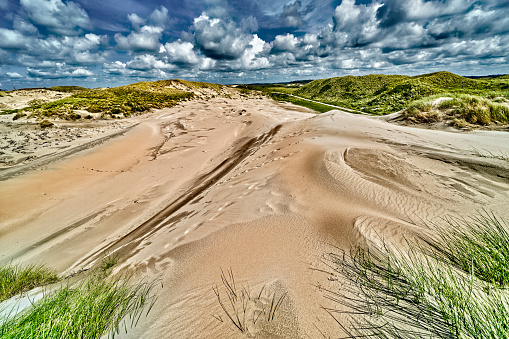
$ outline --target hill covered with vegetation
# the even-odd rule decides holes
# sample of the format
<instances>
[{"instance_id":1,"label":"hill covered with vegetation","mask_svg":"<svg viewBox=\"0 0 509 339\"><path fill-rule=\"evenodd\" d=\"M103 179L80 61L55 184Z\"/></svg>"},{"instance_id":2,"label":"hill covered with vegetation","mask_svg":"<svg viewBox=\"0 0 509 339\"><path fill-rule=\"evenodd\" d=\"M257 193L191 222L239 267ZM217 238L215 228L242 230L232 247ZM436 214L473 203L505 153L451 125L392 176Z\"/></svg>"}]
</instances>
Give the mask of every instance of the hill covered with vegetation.
<instances>
[{"instance_id":1,"label":"hill covered with vegetation","mask_svg":"<svg viewBox=\"0 0 509 339\"><path fill-rule=\"evenodd\" d=\"M359 110L374 114L387 114L402 110L410 106L414 101L437 95L448 96L456 94L467 94L486 97L509 97L509 79L502 77L490 79L470 79L447 72L434 73L416 76L384 75L349 76L317 80L296 89L293 94L306 98Z\"/></svg>"},{"instance_id":2,"label":"hill covered with vegetation","mask_svg":"<svg viewBox=\"0 0 509 339\"><path fill-rule=\"evenodd\" d=\"M15 120L25 116L40 118L59 118L67 120L77 120L83 118L92 118L92 115L85 113L100 113L102 117L125 117L146 112L154 108L170 107L182 100L190 99L196 96L216 95L220 92L224 86L220 85L180 80L162 80L153 82L142 82L114 88L106 88L88 89L76 86L61 86L50 88L55 91L73 92L73 95L51 102L33 102L31 106L13 110L5 110L3 114L16 113Z\"/></svg>"}]
</instances>

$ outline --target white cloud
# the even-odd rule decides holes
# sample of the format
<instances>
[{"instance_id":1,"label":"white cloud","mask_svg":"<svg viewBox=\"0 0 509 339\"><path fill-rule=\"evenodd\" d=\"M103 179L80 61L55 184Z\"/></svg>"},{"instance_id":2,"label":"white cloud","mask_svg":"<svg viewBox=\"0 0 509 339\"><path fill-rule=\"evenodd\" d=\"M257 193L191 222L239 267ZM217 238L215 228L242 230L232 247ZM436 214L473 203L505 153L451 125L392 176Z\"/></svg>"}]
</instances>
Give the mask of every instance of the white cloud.
<instances>
[{"instance_id":1,"label":"white cloud","mask_svg":"<svg viewBox=\"0 0 509 339\"><path fill-rule=\"evenodd\" d=\"M300 9L302 5L301 1L297 0L292 4L288 4L283 7L283 11L282 16L283 25L287 27L299 27L303 25L304 21L300 12Z\"/></svg>"},{"instance_id":2,"label":"white cloud","mask_svg":"<svg viewBox=\"0 0 509 339\"><path fill-rule=\"evenodd\" d=\"M228 60L239 59L242 55L252 39L252 35L244 29L240 27L231 19L225 20L217 18L211 18L204 13L194 20L193 28L194 30L194 37L196 45L205 55L211 58L221 60Z\"/></svg>"},{"instance_id":3,"label":"white cloud","mask_svg":"<svg viewBox=\"0 0 509 339\"><path fill-rule=\"evenodd\" d=\"M13 23L13 26L16 31L25 32L25 33L34 34L38 33L38 29L32 24L18 16L16 16Z\"/></svg>"},{"instance_id":4,"label":"white cloud","mask_svg":"<svg viewBox=\"0 0 509 339\"><path fill-rule=\"evenodd\" d=\"M139 29L140 26L145 24L145 19L142 18L135 13L130 13L132 14L128 14L128 19L131 23L133 27Z\"/></svg>"},{"instance_id":5,"label":"white cloud","mask_svg":"<svg viewBox=\"0 0 509 339\"><path fill-rule=\"evenodd\" d=\"M299 43L299 40L292 34L287 33L289 34L283 35L277 35L272 43L272 47L273 51L295 51L295 50Z\"/></svg>"},{"instance_id":6,"label":"white cloud","mask_svg":"<svg viewBox=\"0 0 509 339\"><path fill-rule=\"evenodd\" d=\"M11 78L12 79L19 78L23 78L24 76L16 72L6 72L7 77Z\"/></svg>"},{"instance_id":7,"label":"white cloud","mask_svg":"<svg viewBox=\"0 0 509 339\"><path fill-rule=\"evenodd\" d=\"M20 2L30 18L37 24L45 27L52 32L64 35L76 35L80 33L82 29L90 29L90 22L88 14L76 3L69 0L66 4L61 0L20 0Z\"/></svg>"},{"instance_id":8,"label":"white cloud","mask_svg":"<svg viewBox=\"0 0 509 339\"><path fill-rule=\"evenodd\" d=\"M351 46L362 45L373 42L373 41L380 32L376 15L377 11L381 4L377 2L367 5L355 5L355 0L343 0L340 6L336 7L334 11L333 18L334 25L333 29L335 42L340 46Z\"/></svg>"},{"instance_id":9,"label":"white cloud","mask_svg":"<svg viewBox=\"0 0 509 339\"><path fill-rule=\"evenodd\" d=\"M94 73L86 69L82 68L78 68L71 72L71 75L74 77L86 77L93 76L94 74Z\"/></svg>"},{"instance_id":10,"label":"white cloud","mask_svg":"<svg viewBox=\"0 0 509 339\"><path fill-rule=\"evenodd\" d=\"M159 70L170 70L174 68L174 66L156 58L155 56L148 54L144 54L142 55L138 55L132 60L126 63L126 68L134 70L143 71L158 69Z\"/></svg>"},{"instance_id":11,"label":"white cloud","mask_svg":"<svg viewBox=\"0 0 509 339\"><path fill-rule=\"evenodd\" d=\"M11 49L22 49L27 48L30 39L26 37L20 32L3 28L0 28L0 48Z\"/></svg>"},{"instance_id":12,"label":"white cloud","mask_svg":"<svg viewBox=\"0 0 509 339\"><path fill-rule=\"evenodd\" d=\"M140 27L141 24L145 23L145 20L141 18L136 14L133 13L127 16L133 26L134 30L129 35L125 36L119 33L115 34L114 38L117 44L117 48L128 51L141 52L151 51L156 52L160 51L162 45L160 41L168 19L168 11L163 5L161 8L153 11L149 16L147 20L148 24Z\"/></svg>"},{"instance_id":13,"label":"white cloud","mask_svg":"<svg viewBox=\"0 0 509 339\"><path fill-rule=\"evenodd\" d=\"M255 34L253 38L249 44L250 48L245 49L244 53L241 58L241 64L243 69L251 70L256 69L265 68L270 66L269 60L265 57L256 57L266 49L270 48L266 43Z\"/></svg>"},{"instance_id":14,"label":"white cloud","mask_svg":"<svg viewBox=\"0 0 509 339\"><path fill-rule=\"evenodd\" d=\"M199 58L196 54L194 50L194 45L190 42L183 42L180 40L171 43L167 43L164 47L165 51L168 53L171 62L179 64L191 64L191 65L199 63Z\"/></svg>"}]
</instances>

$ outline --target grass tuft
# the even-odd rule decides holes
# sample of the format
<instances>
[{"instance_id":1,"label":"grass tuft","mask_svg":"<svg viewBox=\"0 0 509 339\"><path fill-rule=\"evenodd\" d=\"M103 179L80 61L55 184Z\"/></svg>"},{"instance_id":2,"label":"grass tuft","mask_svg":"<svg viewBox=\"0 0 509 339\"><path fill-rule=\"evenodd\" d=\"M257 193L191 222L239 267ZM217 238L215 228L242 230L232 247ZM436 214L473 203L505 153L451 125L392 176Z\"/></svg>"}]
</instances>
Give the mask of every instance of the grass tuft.
<instances>
[{"instance_id":1,"label":"grass tuft","mask_svg":"<svg viewBox=\"0 0 509 339\"><path fill-rule=\"evenodd\" d=\"M25 266L17 265L10 265L0 266L0 302L13 296L27 291L38 286L51 283L58 281L57 275L53 270L41 265L32 265Z\"/></svg>"},{"instance_id":2,"label":"grass tuft","mask_svg":"<svg viewBox=\"0 0 509 339\"><path fill-rule=\"evenodd\" d=\"M46 293L43 298L27 310L13 316L4 316L4 319L0 319L0 338L98 338L109 333L113 336L123 330L127 331L128 326L132 327L136 325L145 309L149 312L155 301L151 293L154 283L144 282L133 284L127 279L107 280L93 276L73 286L63 286L54 293Z\"/></svg>"},{"instance_id":3,"label":"grass tuft","mask_svg":"<svg viewBox=\"0 0 509 339\"><path fill-rule=\"evenodd\" d=\"M509 288L509 239L508 226L504 221L492 214L485 213L470 219L448 218L444 225L435 225L438 234L436 238L426 237L422 239L431 246L430 254L442 261L465 272L471 273L477 278L501 288Z\"/></svg>"},{"instance_id":4,"label":"grass tuft","mask_svg":"<svg viewBox=\"0 0 509 339\"><path fill-rule=\"evenodd\" d=\"M217 286L213 286L213 291L217 298L219 304L230 323L234 325L237 330L248 335L252 335L252 328L258 323L264 321L268 323L273 321L287 294L285 293L280 294L274 291L270 291L264 286L260 289L259 293L252 293L249 289L244 286L239 286L235 281L231 268L225 273L221 270L222 289ZM224 322L221 316L213 316L220 321Z\"/></svg>"},{"instance_id":5,"label":"grass tuft","mask_svg":"<svg viewBox=\"0 0 509 339\"><path fill-rule=\"evenodd\" d=\"M468 220L447 219L444 225L436 227L437 238L424 238L424 243L409 243L407 249L399 251L386 244L380 249L355 249L349 255L343 252L326 254L324 261L333 271L339 281L348 281L338 291L326 290L326 297L346 307L351 315L350 336L386 338L509 338L509 293L507 289L507 261L506 256L509 251L507 224L492 215L484 214ZM338 311L329 308L331 315Z\"/></svg>"}]
</instances>

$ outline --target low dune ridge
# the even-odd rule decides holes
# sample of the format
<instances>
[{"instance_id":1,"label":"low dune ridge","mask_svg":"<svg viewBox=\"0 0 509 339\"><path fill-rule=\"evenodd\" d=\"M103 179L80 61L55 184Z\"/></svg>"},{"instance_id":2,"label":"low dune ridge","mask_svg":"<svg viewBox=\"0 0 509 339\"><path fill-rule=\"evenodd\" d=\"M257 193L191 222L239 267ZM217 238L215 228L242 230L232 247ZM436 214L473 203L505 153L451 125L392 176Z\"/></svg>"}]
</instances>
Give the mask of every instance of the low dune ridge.
<instances>
[{"instance_id":1,"label":"low dune ridge","mask_svg":"<svg viewBox=\"0 0 509 339\"><path fill-rule=\"evenodd\" d=\"M341 289L342 283L334 280L320 259L324 253L340 249L347 251L353 246L386 241L402 246L408 238L431 232L427 224L440 221L446 215L470 215L481 209L492 211L503 218L508 218L509 162L503 155L509 154L509 134L497 131L450 132L397 125L381 118L358 115L336 110L319 115L308 109L264 98L235 95L200 98L124 120L115 127L104 127L107 138L88 147L78 148L32 168L18 160L19 175L7 177L7 169L0 170L6 178L0 186L0 262L46 263L64 276L95 267L107 255L119 257L112 274L131 272L137 278L159 281L155 291L158 298L150 313L126 333L119 334L123 338L298 338L341 337L345 334L338 321L348 327L347 314L330 315L326 308L342 310L342 306L324 297L323 289ZM235 306L228 301L229 286L233 286L239 297ZM238 312L238 323L228 316Z\"/></svg>"}]
</instances>

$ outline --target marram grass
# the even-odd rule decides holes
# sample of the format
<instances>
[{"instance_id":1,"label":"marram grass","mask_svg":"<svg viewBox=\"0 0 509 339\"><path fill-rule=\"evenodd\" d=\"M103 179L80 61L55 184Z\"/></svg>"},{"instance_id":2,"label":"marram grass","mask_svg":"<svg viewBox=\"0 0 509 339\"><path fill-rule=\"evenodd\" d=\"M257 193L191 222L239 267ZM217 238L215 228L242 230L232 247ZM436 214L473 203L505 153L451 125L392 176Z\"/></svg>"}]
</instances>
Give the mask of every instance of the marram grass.
<instances>
[{"instance_id":1,"label":"marram grass","mask_svg":"<svg viewBox=\"0 0 509 339\"><path fill-rule=\"evenodd\" d=\"M509 338L509 293L506 280L507 264L505 255L509 250L507 238L507 224L491 215L484 214L479 217L467 220L449 220L442 226L437 228L438 236L423 243L408 244L409 248L399 252L387 244L380 249L354 249L350 255L339 252L326 254L324 262L331 268L341 281L350 282L334 290L326 290L326 297L346 307L351 315L351 322L348 326L342 325L352 337L397 338ZM339 311L328 309L331 314Z\"/></svg>"},{"instance_id":2,"label":"marram grass","mask_svg":"<svg viewBox=\"0 0 509 339\"><path fill-rule=\"evenodd\" d=\"M149 312L155 301L154 297L151 293L154 283L143 282L133 284L127 279L120 279L112 280L92 277L75 285L63 285L55 292L47 292L40 301L36 302L32 307L16 315L4 315L0 322L0 338L99 338L104 335L110 334L112 336L135 325L144 312Z\"/></svg>"},{"instance_id":3,"label":"marram grass","mask_svg":"<svg viewBox=\"0 0 509 339\"><path fill-rule=\"evenodd\" d=\"M57 281L58 279L54 271L42 265L32 265L25 266L19 265L8 265L0 266L0 301L5 300L15 295L29 290L35 287Z\"/></svg>"}]
</instances>

